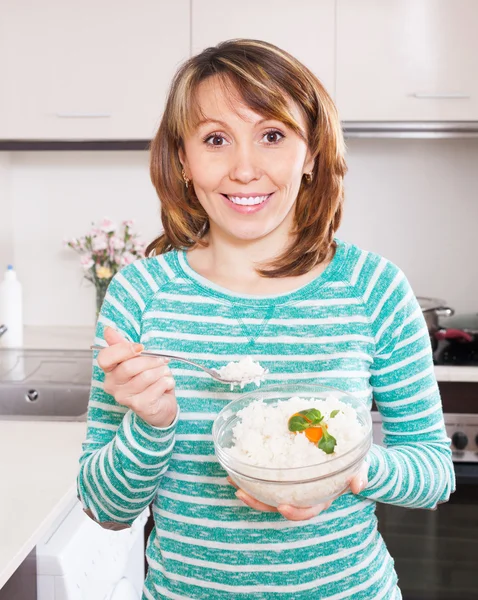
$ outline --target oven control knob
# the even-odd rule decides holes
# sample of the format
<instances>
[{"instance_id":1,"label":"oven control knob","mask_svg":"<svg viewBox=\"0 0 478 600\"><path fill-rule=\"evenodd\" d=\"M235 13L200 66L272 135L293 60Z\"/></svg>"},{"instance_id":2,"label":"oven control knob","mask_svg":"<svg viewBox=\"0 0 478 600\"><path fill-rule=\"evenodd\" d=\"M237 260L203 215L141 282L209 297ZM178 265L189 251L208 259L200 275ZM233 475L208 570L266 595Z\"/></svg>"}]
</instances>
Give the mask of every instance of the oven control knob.
<instances>
[{"instance_id":1,"label":"oven control knob","mask_svg":"<svg viewBox=\"0 0 478 600\"><path fill-rule=\"evenodd\" d=\"M468 443L468 438L465 433L461 432L455 432L452 436L452 442L456 449L460 450L464 450L466 447Z\"/></svg>"}]
</instances>

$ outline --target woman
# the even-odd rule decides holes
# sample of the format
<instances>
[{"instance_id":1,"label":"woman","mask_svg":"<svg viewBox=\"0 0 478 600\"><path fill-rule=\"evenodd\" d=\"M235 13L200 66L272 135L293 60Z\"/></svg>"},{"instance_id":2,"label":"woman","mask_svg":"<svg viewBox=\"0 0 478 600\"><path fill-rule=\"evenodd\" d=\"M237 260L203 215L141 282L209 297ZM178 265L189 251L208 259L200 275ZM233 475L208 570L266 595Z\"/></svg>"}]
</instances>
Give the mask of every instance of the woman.
<instances>
[{"instance_id":1,"label":"woman","mask_svg":"<svg viewBox=\"0 0 478 600\"><path fill-rule=\"evenodd\" d=\"M343 137L334 104L316 77L292 56L267 42L246 39L228 41L207 49L182 65L174 78L160 127L151 145L151 177L160 199L164 233L148 247L149 257L125 268L112 280L97 324L97 341L104 345L94 366L87 435L78 478L79 496L88 514L104 527L127 528L152 501L155 524L147 548L149 567L142 598L198 599L202 598L385 599L401 597L392 560L376 527L375 501L432 510L454 490L454 475L426 325L410 285L401 271L388 260L333 237L341 221L345 167ZM214 368L249 354L270 370L270 381L320 381L356 394L370 407L373 395L383 418L387 448L373 446L361 474L350 483L352 488L329 505L301 509L289 506L269 507L233 487L215 458L211 434L213 420L220 409L239 393L184 364L137 356L141 348L154 348L196 359Z\"/></svg>"}]
</instances>

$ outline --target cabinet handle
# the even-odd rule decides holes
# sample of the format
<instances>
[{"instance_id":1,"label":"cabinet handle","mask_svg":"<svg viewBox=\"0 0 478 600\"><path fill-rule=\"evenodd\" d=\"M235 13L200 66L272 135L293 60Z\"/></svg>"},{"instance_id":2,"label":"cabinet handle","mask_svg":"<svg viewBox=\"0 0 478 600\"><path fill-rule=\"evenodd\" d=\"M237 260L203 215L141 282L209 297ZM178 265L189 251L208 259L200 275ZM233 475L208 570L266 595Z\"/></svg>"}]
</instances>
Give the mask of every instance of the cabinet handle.
<instances>
[{"instance_id":1,"label":"cabinet handle","mask_svg":"<svg viewBox=\"0 0 478 600\"><path fill-rule=\"evenodd\" d=\"M418 99L469 99L472 97L468 94L454 93L415 93L411 95Z\"/></svg>"},{"instance_id":2,"label":"cabinet handle","mask_svg":"<svg viewBox=\"0 0 478 600\"><path fill-rule=\"evenodd\" d=\"M110 118L112 115L108 113L77 113L74 112L70 113L56 113L56 117L61 118Z\"/></svg>"}]
</instances>

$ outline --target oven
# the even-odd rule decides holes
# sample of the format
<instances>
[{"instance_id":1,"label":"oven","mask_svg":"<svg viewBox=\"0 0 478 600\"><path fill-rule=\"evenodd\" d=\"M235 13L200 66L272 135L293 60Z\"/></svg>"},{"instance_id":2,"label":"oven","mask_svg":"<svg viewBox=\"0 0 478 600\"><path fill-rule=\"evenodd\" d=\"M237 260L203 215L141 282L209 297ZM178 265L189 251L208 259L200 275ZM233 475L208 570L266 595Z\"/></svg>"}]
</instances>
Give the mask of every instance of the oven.
<instances>
[{"instance_id":1,"label":"oven","mask_svg":"<svg viewBox=\"0 0 478 600\"><path fill-rule=\"evenodd\" d=\"M457 482L456 492L452 494L448 503L440 504L436 510L410 509L377 503L378 527L394 560L404 600L478 600L478 376L476 383L471 382L439 381L447 432L452 441L453 458ZM381 418L378 412L372 411L374 438L375 443L382 443Z\"/></svg>"}]
</instances>

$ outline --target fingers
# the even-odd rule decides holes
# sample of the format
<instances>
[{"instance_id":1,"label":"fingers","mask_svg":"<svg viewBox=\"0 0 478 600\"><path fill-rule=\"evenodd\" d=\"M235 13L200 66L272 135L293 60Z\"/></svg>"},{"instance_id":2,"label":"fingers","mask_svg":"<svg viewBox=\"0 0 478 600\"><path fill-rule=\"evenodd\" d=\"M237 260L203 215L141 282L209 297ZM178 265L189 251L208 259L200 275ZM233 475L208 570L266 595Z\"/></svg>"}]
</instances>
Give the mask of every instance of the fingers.
<instances>
[{"instance_id":1,"label":"fingers","mask_svg":"<svg viewBox=\"0 0 478 600\"><path fill-rule=\"evenodd\" d=\"M274 507L261 502L250 496L235 483L230 476L226 477L227 481L237 489L236 496L239 499L243 502L248 506L256 510L270 512L277 512L277 508Z\"/></svg>"},{"instance_id":2,"label":"fingers","mask_svg":"<svg viewBox=\"0 0 478 600\"><path fill-rule=\"evenodd\" d=\"M364 490L368 483L368 475L369 465L365 460L358 473L351 479L350 484L350 489L354 494L358 494Z\"/></svg>"},{"instance_id":3,"label":"fingers","mask_svg":"<svg viewBox=\"0 0 478 600\"><path fill-rule=\"evenodd\" d=\"M172 377L171 371L167 365L163 365L161 366L141 371L134 377L125 384L125 388L130 395L136 395L140 394L158 382L164 377Z\"/></svg>"},{"instance_id":4,"label":"fingers","mask_svg":"<svg viewBox=\"0 0 478 600\"><path fill-rule=\"evenodd\" d=\"M103 334L104 338L109 347L114 344L128 341L116 330L109 326L105 326Z\"/></svg>"},{"instance_id":5,"label":"fingers","mask_svg":"<svg viewBox=\"0 0 478 600\"><path fill-rule=\"evenodd\" d=\"M144 378L148 386L159 378L154 376L155 373L159 373L159 369L162 368L164 374L171 374L169 367L165 367L169 359L160 358L136 356L119 364L115 370L114 377L115 384L119 385L123 385L136 380L140 375L144 373ZM153 371L153 373L145 374L149 371ZM141 392L144 387L137 390Z\"/></svg>"},{"instance_id":6,"label":"fingers","mask_svg":"<svg viewBox=\"0 0 478 600\"><path fill-rule=\"evenodd\" d=\"M136 394L130 394L126 386L118 392L115 397L118 402L127 406L135 412L140 413L146 412L148 406L152 406L158 403L158 399L166 393L173 390L175 386L175 382L173 378L169 376L165 376L149 386L141 392Z\"/></svg>"},{"instance_id":7,"label":"fingers","mask_svg":"<svg viewBox=\"0 0 478 600\"><path fill-rule=\"evenodd\" d=\"M331 505L333 501L329 501L329 502L321 504L316 505L312 507L302 508L296 507L289 505L280 505L277 510L287 519L295 521L308 520L318 515L324 510L328 509Z\"/></svg>"},{"instance_id":8,"label":"fingers","mask_svg":"<svg viewBox=\"0 0 478 600\"><path fill-rule=\"evenodd\" d=\"M145 347L141 344L132 343L127 341L122 341L106 347L100 351L97 358L98 364L105 373L112 371L117 365L129 359L138 355Z\"/></svg>"},{"instance_id":9,"label":"fingers","mask_svg":"<svg viewBox=\"0 0 478 600\"><path fill-rule=\"evenodd\" d=\"M321 504L311 507L303 508L295 507L291 505L281 505L277 508L263 503L247 494L244 490L240 489L230 476L226 476L227 481L237 489L236 496L245 504L251 508L259 511L272 512L279 512L286 518L290 520L298 521L311 519L330 507L333 501L332 499L326 503Z\"/></svg>"},{"instance_id":10,"label":"fingers","mask_svg":"<svg viewBox=\"0 0 478 600\"><path fill-rule=\"evenodd\" d=\"M247 493L240 489L236 493L236 497L242 501L245 504L251 508L259 511L268 512L277 512L277 508L266 504L261 502L250 496Z\"/></svg>"}]
</instances>

